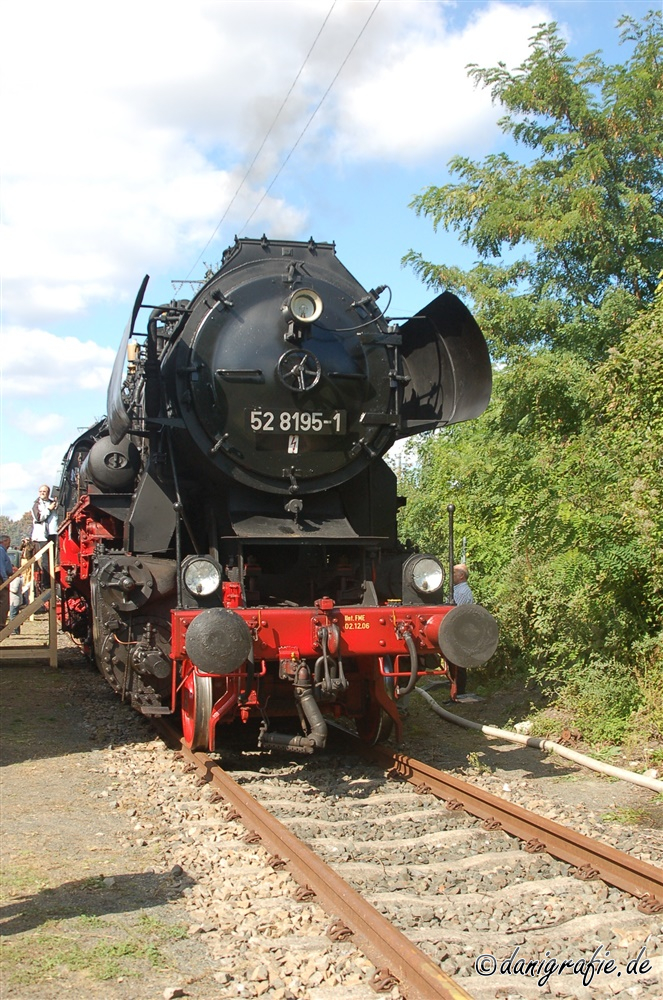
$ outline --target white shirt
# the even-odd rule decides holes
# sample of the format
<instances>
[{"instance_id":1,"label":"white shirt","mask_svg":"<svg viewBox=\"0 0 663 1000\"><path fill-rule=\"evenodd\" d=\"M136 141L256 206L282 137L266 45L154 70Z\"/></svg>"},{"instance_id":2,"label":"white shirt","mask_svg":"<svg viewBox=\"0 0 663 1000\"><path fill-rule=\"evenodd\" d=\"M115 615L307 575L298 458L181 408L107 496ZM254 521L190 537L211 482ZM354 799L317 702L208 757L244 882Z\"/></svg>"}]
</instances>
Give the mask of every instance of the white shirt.
<instances>
[{"instance_id":1,"label":"white shirt","mask_svg":"<svg viewBox=\"0 0 663 1000\"><path fill-rule=\"evenodd\" d=\"M50 503L40 498L36 501L39 512L40 521L33 521L32 540L36 542L45 543L48 539L48 535L52 535L57 533L57 516L55 511L50 511Z\"/></svg>"}]
</instances>

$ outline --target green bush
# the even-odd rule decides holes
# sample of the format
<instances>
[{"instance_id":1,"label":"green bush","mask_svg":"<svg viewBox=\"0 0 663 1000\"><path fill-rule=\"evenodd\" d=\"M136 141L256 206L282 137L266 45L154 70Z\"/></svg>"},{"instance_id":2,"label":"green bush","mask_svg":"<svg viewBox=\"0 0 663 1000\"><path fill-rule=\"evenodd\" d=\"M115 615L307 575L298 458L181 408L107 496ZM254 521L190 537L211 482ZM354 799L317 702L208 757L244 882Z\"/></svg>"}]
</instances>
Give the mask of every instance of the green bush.
<instances>
[{"instance_id":1,"label":"green bush","mask_svg":"<svg viewBox=\"0 0 663 1000\"><path fill-rule=\"evenodd\" d=\"M475 597L498 617L502 639L492 667L507 674L521 670L574 715L575 724L590 741L623 740L639 730L656 739L663 736L663 509L663 296L630 328L621 345L596 369L570 355L543 351L500 372L495 379L493 403L481 419L430 435L416 447L417 463L401 479L409 503L401 513L401 534L447 559L447 504L453 500L457 510L456 539L467 538L467 558Z\"/></svg>"}]
</instances>

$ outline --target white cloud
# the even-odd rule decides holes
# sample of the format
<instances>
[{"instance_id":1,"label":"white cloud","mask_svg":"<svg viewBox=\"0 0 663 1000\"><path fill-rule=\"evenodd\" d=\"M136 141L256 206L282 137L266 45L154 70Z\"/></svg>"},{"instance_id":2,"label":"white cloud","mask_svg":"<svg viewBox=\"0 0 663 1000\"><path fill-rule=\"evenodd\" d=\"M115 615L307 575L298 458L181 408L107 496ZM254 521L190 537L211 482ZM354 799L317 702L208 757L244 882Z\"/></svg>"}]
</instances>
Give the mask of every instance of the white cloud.
<instances>
[{"instance_id":1,"label":"white cloud","mask_svg":"<svg viewBox=\"0 0 663 1000\"><path fill-rule=\"evenodd\" d=\"M35 1L28 5L4 4L1 14L3 37L30 41L3 49L3 272L5 317L16 323L46 323L49 318L79 315L92 303L130 298L138 276L151 269L189 268L225 212L331 7L327 0L258 0L247 2L200 0L118 0L109 8L83 0ZM446 28L445 5L416 0L381 3L338 77L289 169L307 176L323 163L378 159L381 163L409 161L452 148L495 117L485 92L476 92L466 78L464 65L473 59L489 64L500 57L521 59L532 24L544 16L541 6L491 4L480 8L461 31ZM249 179L229 213L224 233L231 234L247 219L356 41L374 4L338 1ZM309 226L307 209L287 203L276 190L262 202L251 227L290 237L301 236Z\"/></svg>"},{"instance_id":2,"label":"white cloud","mask_svg":"<svg viewBox=\"0 0 663 1000\"><path fill-rule=\"evenodd\" d=\"M448 155L481 137L497 118L488 90L476 87L467 74L468 63L489 66L503 60L510 67L519 65L526 56L533 25L546 19L545 9L541 5L521 6L493 3L481 8L460 30L447 29L442 16L423 25L416 21L404 27L404 34L390 39L379 63L368 66L362 62L352 88L343 88L337 98L337 147L339 156L362 160L387 159L393 162L413 162L444 150Z\"/></svg>"},{"instance_id":3,"label":"white cloud","mask_svg":"<svg viewBox=\"0 0 663 1000\"><path fill-rule=\"evenodd\" d=\"M107 387L116 351L111 348L102 347L90 340L84 342L74 337L59 337L45 330L24 328L19 326L8 326L3 329L1 354L2 358L2 394L4 403L15 397L69 396L78 390L99 390Z\"/></svg>"},{"instance_id":4,"label":"white cloud","mask_svg":"<svg viewBox=\"0 0 663 1000\"><path fill-rule=\"evenodd\" d=\"M40 438L46 435L52 435L62 430L66 423L64 416L60 413L50 412L42 414L30 409L23 408L14 415L9 416L9 423L17 428L30 437Z\"/></svg>"},{"instance_id":5,"label":"white cloud","mask_svg":"<svg viewBox=\"0 0 663 1000\"><path fill-rule=\"evenodd\" d=\"M43 483L57 485L62 459L68 445L64 443L49 446L20 462L13 461L2 463L0 467L0 509L3 514L15 520L19 519L29 509L36 498L39 485Z\"/></svg>"},{"instance_id":6,"label":"white cloud","mask_svg":"<svg viewBox=\"0 0 663 1000\"><path fill-rule=\"evenodd\" d=\"M352 211L342 185L351 182L353 204L366 205L358 224L372 233L378 209L382 228L389 228L389 209L373 205L371 172L379 166L440 162L484 134L498 114L466 79L465 64L474 61L493 66L501 58L515 65L525 56L532 25L546 18L545 8L536 3L438 4L429 0L382 0L367 25L374 4L365 0L116 0L110 7L89 0L52 0L0 4L0 30L5 41L1 63L3 164L0 244L2 245L4 489L32 491L35 483L51 479L78 423L102 407L115 351L90 340L54 336L53 324L69 317L81 317L100 305L130 304L144 272L185 278L196 262L220 259L219 242L204 248L227 211L220 238L227 246L233 234L258 235L263 231L286 238L308 238L311 222L323 205L340 228ZM55 414L61 414L63 443L25 462L13 462L17 446L13 431L17 405L31 408L28 420L35 436L51 423L48 433L60 435ZM267 188L333 80L334 83L280 179L265 197ZM240 185L269 127L273 129L245 184ZM301 65L308 60L277 122L274 119ZM322 237L341 239L337 230Z\"/></svg>"}]
</instances>

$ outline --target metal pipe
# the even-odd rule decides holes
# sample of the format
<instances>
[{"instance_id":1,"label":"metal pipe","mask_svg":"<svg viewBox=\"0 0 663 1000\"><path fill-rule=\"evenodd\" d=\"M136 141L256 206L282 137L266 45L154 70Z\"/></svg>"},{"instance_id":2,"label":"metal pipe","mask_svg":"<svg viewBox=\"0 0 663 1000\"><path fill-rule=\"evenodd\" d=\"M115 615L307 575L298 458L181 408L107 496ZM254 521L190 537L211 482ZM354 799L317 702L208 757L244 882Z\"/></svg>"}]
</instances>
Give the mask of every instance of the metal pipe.
<instances>
[{"instance_id":1,"label":"metal pipe","mask_svg":"<svg viewBox=\"0 0 663 1000\"><path fill-rule=\"evenodd\" d=\"M245 704L254 687L255 677L255 654L252 642L249 655L246 662L247 663L246 676L246 684L245 688L240 694L238 700L240 704Z\"/></svg>"},{"instance_id":2,"label":"metal pipe","mask_svg":"<svg viewBox=\"0 0 663 1000\"><path fill-rule=\"evenodd\" d=\"M177 598L177 608L182 609L182 590L181 567L181 524L182 504L178 499L173 505L176 514L175 537L176 576Z\"/></svg>"},{"instance_id":3,"label":"metal pipe","mask_svg":"<svg viewBox=\"0 0 663 1000\"><path fill-rule=\"evenodd\" d=\"M320 748L325 746L327 738L327 726L313 693L310 675L308 667L302 667L298 672L297 680L295 686L295 699L301 707L311 730L308 738L313 741L314 746Z\"/></svg>"},{"instance_id":4,"label":"metal pipe","mask_svg":"<svg viewBox=\"0 0 663 1000\"><path fill-rule=\"evenodd\" d=\"M449 565L449 604L455 605L454 594L454 582L453 578L454 558L454 519L455 505L451 503L447 506L448 516L448 535L449 547L448 551Z\"/></svg>"},{"instance_id":5,"label":"metal pipe","mask_svg":"<svg viewBox=\"0 0 663 1000\"><path fill-rule=\"evenodd\" d=\"M269 733L261 729L258 743L259 747L281 749L297 753L311 753L318 748L323 748L326 744L328 732L327 725L315 699L309 668L303 664L298 671L294 689L294 693L298 710L302 713L310 729L310 734L303 736L290 736L286 734L274 733Z\"/></svg>"},{"instance_id":6,"label":"metal pipe","mask_svg":"<svg viewBox=\"0 0 663 1000\"><path fill-rule=\"evenodd\" d=\"M175 493L177 505L179 503L179 508L174 504L174 509L179 511L178 518L181 517L185 525L195 552L200 554L200 550L187 517L184 505L181 498L173 447L170 429L168 429L166 437L167 440ZM178 562L178 574L179 572L179 560Z\"/></svg>"},{"instance_id":7,"label":"metal pipe","mask_svg":"<svg viewBox=\"0 0 663 1000\"><path fill-rule=\"evenodd\" d=\"M397 691L398 697L403 698L413 690L416 684L418 673L418 655L414 641L410 632L405 632L403 637L407 646L411 664L411 669L410 678L406 687L402 690L398 686Z\"/></svg>"}]
</instances>

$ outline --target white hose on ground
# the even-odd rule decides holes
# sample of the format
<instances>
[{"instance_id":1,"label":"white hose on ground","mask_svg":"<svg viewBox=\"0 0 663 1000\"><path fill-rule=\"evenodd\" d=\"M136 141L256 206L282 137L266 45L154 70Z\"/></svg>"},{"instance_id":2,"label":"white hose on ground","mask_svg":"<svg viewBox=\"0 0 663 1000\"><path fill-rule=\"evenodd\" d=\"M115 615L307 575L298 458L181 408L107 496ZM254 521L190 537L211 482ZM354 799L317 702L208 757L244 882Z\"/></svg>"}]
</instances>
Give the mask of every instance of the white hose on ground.
<instances>
[{"instance_id":1,"label":"white hose on ground","mask_svg":"<svg viewBox=\"0 0 663 1000\"><path fill-rule=\"evenodd\" d=\"M445 710L422 688L414 688L416 692L427 701L431 708L442 718L461 726L478 730L487 736L498 738L541 750L555 753L574 762L607 775L639 785L659 793L663 793L663 781L598 761L554 742L542 738L525 736L515 732L484 725L470 721Z\"/></svg>"}]
</instances>

